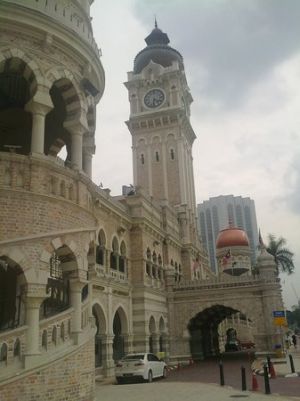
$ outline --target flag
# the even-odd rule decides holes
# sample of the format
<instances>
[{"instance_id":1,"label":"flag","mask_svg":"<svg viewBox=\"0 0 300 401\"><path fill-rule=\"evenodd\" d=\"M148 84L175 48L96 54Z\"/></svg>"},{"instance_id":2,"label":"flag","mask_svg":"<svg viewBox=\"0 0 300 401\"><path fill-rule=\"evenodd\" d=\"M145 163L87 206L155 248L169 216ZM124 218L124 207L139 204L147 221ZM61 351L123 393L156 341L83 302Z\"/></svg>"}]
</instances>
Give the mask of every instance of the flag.
<instances>
[{"instance_id":1,"label":"flag","mask_svg":"<svg viewBox=\"0 0 300 401\"><path fill-rule=\"evenodd\" d=\"M231 253L230 248L225 255L222 260L222 264L225 265L228 263L231 257Z\"/></svg>"}]
</instances>

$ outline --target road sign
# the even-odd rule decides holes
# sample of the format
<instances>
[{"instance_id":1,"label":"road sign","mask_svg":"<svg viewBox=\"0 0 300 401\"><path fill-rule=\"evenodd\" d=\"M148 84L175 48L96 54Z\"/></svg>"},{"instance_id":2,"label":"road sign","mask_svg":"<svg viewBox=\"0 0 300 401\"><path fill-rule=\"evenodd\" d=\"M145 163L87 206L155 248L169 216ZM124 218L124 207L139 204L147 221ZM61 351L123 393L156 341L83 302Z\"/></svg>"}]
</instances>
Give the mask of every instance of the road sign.
<instances>
[{"instance_id":1,"label":"road sign","mask_svg":"<svg viewBox=\"0 0 300 401\"><path fill-rule=\"evenodd\" d=\"M287 326L287 322L285 314L285 311L273 311L273 316L274 324L277 326Z\"/></svg>"}]
</instances>

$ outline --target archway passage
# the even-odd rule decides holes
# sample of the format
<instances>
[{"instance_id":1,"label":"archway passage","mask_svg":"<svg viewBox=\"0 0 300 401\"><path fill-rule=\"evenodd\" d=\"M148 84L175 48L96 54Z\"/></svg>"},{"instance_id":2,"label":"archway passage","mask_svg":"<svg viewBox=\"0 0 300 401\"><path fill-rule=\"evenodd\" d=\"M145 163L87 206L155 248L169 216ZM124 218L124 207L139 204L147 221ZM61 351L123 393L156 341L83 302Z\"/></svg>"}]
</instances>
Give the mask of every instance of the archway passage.
<instances>
[{"instance_id":1,"label":"archway passage","mask_svg":"<svg viewBox=\"0 0 300 401\"><path fill-rule=\"evenodd\" d=\"M31 113L25 110L25 106L33 96L36 90L36 80L34 74L24 61L16 57L12 57L3 61L0 65L0 124L1 128L0 145L0 152L6 152L11 151L25 155L30 153L30 146L32 123L32 117Z\"/></svg>"},{"instance_id":2,"label":"archway passage","mask_svg":"<svg viewBox=\"0 0 300 401\"><path fill-rule=\"evenodd\" d=\"M125 354L124 340L122 326L121 318L119 312L120 311L117 311L114 318L113 325L114 340L113 341L113 357L114 361L117 361L121 359Z\"/></svg>"},{"instance_id":3,"label":"archway passage","mask_svg":"<svg viewBox=\"0 0 300 401\"><path fill-rule=\"evenodd\" d=\"M104 335L105 335L106 329L106 323L104 313L101 307L97 304L95 304L92 309L92 312L95 319L95 322L97 330L95 336L95 366L96 368L104 366L103 365L103 344L102 340Z\"/></svg>"},{"instance_id":4,"label":"archway passage","mask_svg":"<svg viewBox=\"0 0 300 401\"><path fill-rule=\"evenodd\" d=\"M190 347L192 359L197 360L220 354L218 328L219 324L226 318L238 312L238 310L221 305L215 305L200 312L190 320L188 327L190 334Z\"/></svg>"},{"instance_id":5,"label":"archway passage","mask_svg":"<svg viewBox=\"0 0 300 401\"><path fill-rule=\"evenodd\" d=\"M0 261L0 330L13 329L24 323L24 316L23 293L24 285L26 282L23 272L20 266L5 256L1 256Z\"/></svg>"}]
</instances>

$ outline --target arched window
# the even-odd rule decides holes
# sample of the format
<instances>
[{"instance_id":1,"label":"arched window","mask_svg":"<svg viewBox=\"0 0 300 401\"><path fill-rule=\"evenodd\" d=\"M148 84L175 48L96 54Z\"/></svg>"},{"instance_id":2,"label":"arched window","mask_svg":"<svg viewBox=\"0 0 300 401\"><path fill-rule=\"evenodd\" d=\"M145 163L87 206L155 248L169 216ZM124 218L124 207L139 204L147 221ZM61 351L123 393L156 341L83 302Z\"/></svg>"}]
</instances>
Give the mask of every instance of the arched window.
<instances>
[{"instance_id":1,"label":"arched window","mask_svg":"<svg viewBox=\"0 0 300 401\"><path fill-rule=\"evenodd\" d=\"M8 352L8 348L6 343L3 343L0 350L0 364L1 362L3 363L7 363Z\"/></svg>"},{"instance_id":2,"label":"arched window","mask_svg":"<svg viewBox=\"0 0 300 401\"><path fill-rule=\"evenodd\" d=\"M101 265L104 266L105 262L105 254L106 238L105 234L103 230L101 230L99 231L98 240L99 244L96 249L96 263Z\"/></svg>"},{"instance_id":3,"label":"arched window","mask_svg":"<svg viewBox=\"0 0 300 401\"><path fill-rule=\"evenodd\" d=\"M42 334L42 348L45 350L47 350L47 344L48 346L47 341L48 343L47 339L48 341L47 336L47 330L44 330Z\"/></svg>"},{"instance_id":4,"label":"arched window","mask_svg":"<svg viewBox=\"0 0 300 401\"><path fill-rule=\"evenodd\" d=\"M24 314L23 311L24 307L22 294L24 286L25 280L21 267L11 260L4 256L0 257L0 330L13 329L17 327L23 323Z\"/></svg>"},{"instance_id":5,"label":"arched window","mask_svg":"<svg viewBox=\"0 0 300 401\"><path fill-rule=\"evenodd\" d=\"M159 162L159 153L157 150L155 153L155 158L156 162Z\"/></svg>"},{"instance_id":6,"label":"arched window","mask_svg":"<svg viewBox=\"0 0 300 401\"><path fill-rule=\"evenodd\" d=\"M119 271L124 273L126 268L126 246L124 241L122 241L120 248L121 256L120 254L119 263Z\"/></svg>"},{"instance_id":7,"label":"arched window","mask_svg":"<svg viewBox=\"0 0 300 401\"><path fill-rule=\"evenodd\" d=\"M160 254L158 256L158 263L161 267L162 263L162 258Z\"/></svg>"},{"instance_id":8,"label":"arched window","mask_svg":"<svg viewBox=\"0 0 300 401\"><path fill-rule=\"evenodd\" d=\"M63 181L61 181L60 186L60 196L65 197L66 195L65 182Z\"/></svg>"},{"instance_id":9,"label":"arched window","mask_svg":"<svg viewBox=\"0 0 300 401\"><path fill-rule=\"evenodd\" d=\"M63 322L61 323L60 332L60 337L63 342L65 339L65 327Z\"/></svg>"},{"instance_id":10,"label":"arched window","mask_svg":"<svg viewBox=\"0 0 300 401\"><path fill-rule=\"evenodd\" d=\"M82 289L82 293L81 296L82 302L86 300L88 296L88 294L89 288L87 283Z\"/></svg>"},{"instance_id":11,"label":"arched window","mask_svg":"<svg viewBox=\"0 0 300 401\"><path fill-rule=\"evenodd\" d=\"M122 324L120 316L118 311L117 311L114 317L113 324L113 331L114 335L113 344L113 357L114 361L116 361L122 358L125 354L124 339L122 331Z\"/></svg>"},{"instance_id":12,"label":"arched window","mask_svg":"<svg viewBox=\"0 0 300 401\"><path fill-rule=\"evenodd\" d=\"M52 343L56 345L57 341L57 330L56 326L53 326L52 333Z\"/></svg>"},{"instance_id":13,"label":"arched window","mask_svg":"<svg viewBox=\"0 0 300 401\"><path fill-rule=\"evenodd\" d=\"M119 246L118 241L116 237L115 236L112 242L112 249L110 257L110 268L116 270L118 269L119 250Z\"/></svg>"},{"instance_id":14,"label":"arched window","mask_svg":"<svg viewBox=\"0 0 300 401\"><path fill-rule=\"evenodd\" d=\"M14 357L16 358L20 358L21 351L21 347L19 338L17 338L14 343Z\"/></svg>"},{"instance_id":15,"label":"arched window","mask_svg":"<svg viewBox=\"0 0 300 401\"><path fill-rule=\"evenodd\" d=\"M52 316L65 310L70 306L69 274L69 270L65 272L63 268L65 262L68 264L68 270L74 263L74 271L76 268L76 260L74 255L68 247L64 245L55 251L50 258L50 277L48 278L47 291L50 296L43 301L40 308L40 313L42 318Z\"/></svg>"},{"instance_id":16,"label":"arched window","mask_svg":"<svg viewBox=\"0 0 300 401\"><path fill-rule=\"evenodd\" d=\"M175 263L175 281L178 281L178 277L179 275L178 270L178 266L176 261Z\"/></svg>"},{"instance_id":17,"label":"arched window","mask_svg":"<svg viewBox=\"0 0 300 401\"><path fill-rule=\"evenodd\" d=\"M150 260L151 260L151 252L149 248L147 248L146 255L147 259Z\"/></svg>"}]
</instances>

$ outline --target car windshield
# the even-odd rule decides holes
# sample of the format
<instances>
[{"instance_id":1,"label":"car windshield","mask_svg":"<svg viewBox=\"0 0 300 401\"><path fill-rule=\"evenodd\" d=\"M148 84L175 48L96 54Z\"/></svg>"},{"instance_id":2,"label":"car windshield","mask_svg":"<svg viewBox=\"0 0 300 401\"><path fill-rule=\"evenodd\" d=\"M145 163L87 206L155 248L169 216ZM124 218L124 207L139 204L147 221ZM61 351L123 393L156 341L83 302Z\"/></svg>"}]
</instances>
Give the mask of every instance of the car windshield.
<instances>
[{"instance_id":1,"label":"car windshield","mask_svg":"<svg viewBox=\"0 0 300 401\"><path fill-rule=\"evenodd\" d=\"M124 360L135 360L144 359L144 354L137 354L133 355L127 355L127 356L122 359Z\"/></svg>"}]
</instances>

